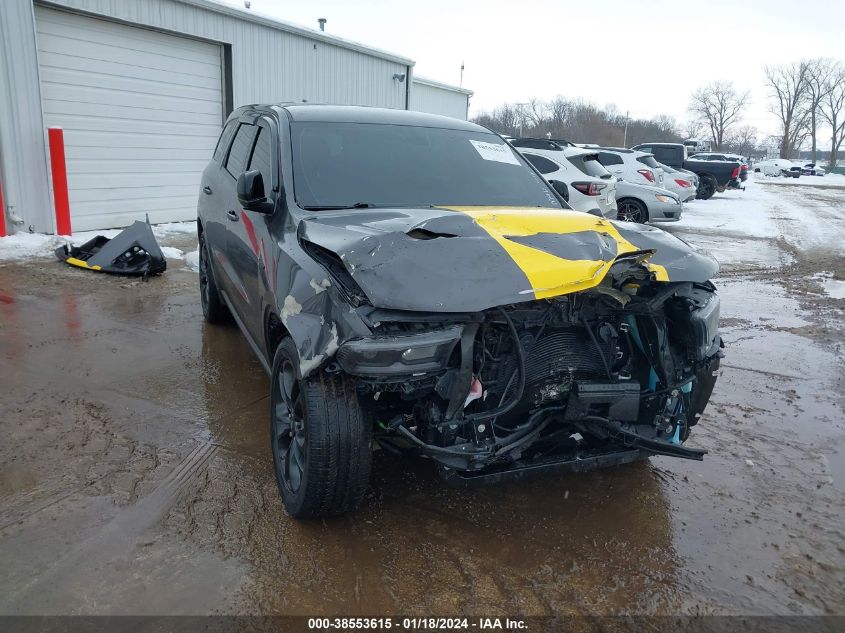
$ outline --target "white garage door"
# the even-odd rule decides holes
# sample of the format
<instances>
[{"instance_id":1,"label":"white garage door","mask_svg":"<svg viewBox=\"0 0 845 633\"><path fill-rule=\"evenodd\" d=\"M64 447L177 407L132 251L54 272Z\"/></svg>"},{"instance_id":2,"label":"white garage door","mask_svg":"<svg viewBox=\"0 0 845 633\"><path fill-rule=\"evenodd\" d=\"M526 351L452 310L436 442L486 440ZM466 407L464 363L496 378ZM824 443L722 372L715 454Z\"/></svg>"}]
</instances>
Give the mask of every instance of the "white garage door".
<instances>
[{"instance_id":1,"label":"white garage door","mask_svg":"<svg viewBox=\"0 0 845 633\"><path fill-rule=\"evenodd\" d=\"M199 178L212 154L222 123L222 67L220 46L185 38L36 6L39 61L45 124L63 127L73 230L86 230L125 226L148 215L153 222L195 219Z\"/></svg>"}]
</instances>

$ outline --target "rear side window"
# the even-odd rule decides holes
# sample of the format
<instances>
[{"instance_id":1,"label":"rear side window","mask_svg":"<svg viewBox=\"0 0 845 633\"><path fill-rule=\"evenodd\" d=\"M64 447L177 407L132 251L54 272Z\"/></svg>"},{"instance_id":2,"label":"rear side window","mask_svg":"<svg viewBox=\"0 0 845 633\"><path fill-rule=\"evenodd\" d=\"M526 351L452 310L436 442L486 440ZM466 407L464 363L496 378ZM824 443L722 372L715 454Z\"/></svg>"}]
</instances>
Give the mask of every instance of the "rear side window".
<instances>
[{"instance_id":1,"label":"rear side window","mask_svg":"<svg viewBox=\"0 0 845 633\"><path fill-rule=\"evenodd\" d=\"M559 170L561 167L552 161L543 157L537 155L525 153L524 156L541 174L548 174Z\"/></svg>"},{"instance_id":2,"label":"rear side window","mask_svg":"<svg viewBox=\"0 0 845 633\"><path fill-rule=\"evenodd\" d=\"M232 120L223 128L213 155L213 159L218 162L221 162L222 158L224 157L232 137L238 124L238 120Z\"/></svg>"},{"instance_id":3,"label":"rear side window","mask_svg":"<svg viewBox=\"0 0 845 633\"><path fill-rule=\"evenodd\" d=\"M272 190L273 183L272 172L271 145L271 138L269 129L262 127L257 127L257 137L248 167L249 170L256 170L261 171L266 195Z\"/></svg>"},{"instance_id":4,"label":"rear side window","mask_svg":"<svg viewBox=\"0 0 845 633\"><path fill-rule=\"evenodd\" d=\"M623 159L618 155L607 152L600 152L598 155L598 159L601 164L606 167L612 165L623 164Z\"/></svg>"},{"instance_id":5,"label":"rear side window","mask_svg":"<svg viewBox=\"0 0 845 633\"><path fill-rule=\"evenodd\" d=\"M656 159L652 156L648 155L649 156L641 156L636 159L640 163L652 168L657 168L660 166Z\"/></svg>"},{"instance_id":6,"label":"rear side window","mask_svg":"<svg viewBox=\"0 0 845 633\"><path fill-rule=\"evenodd\" d=\"M237 178L245 169L246 162L252 148L255 131L255 126L247 124L241 124L236 133L226 163L226 169L233 177Z\"/></svg>"},{"instance_id":7,"label":"rear side window","mask_svg":"<svg viewBox=\"0 0 845 633\"><path fill-rule=\"evenodd\" d=\"M658 162L669 163L674 161L676 155L675 151L671 148L661 147L655 147L649 150L643 148L643 151L649 151L654 154L655 158Z\"/></svg>"},{"instance_id":8,"label":"rear side window","mask_svg":"<svg viewBox=\"0 0 845 633\"><path fill-rule=\"evenodd\" d=\"M573 156L568 159L576 168L586 175L598 178L609 178L611 175L602 165L599 161L597 155L581 155L579 156Z\"/></svg>"}]
</instances>

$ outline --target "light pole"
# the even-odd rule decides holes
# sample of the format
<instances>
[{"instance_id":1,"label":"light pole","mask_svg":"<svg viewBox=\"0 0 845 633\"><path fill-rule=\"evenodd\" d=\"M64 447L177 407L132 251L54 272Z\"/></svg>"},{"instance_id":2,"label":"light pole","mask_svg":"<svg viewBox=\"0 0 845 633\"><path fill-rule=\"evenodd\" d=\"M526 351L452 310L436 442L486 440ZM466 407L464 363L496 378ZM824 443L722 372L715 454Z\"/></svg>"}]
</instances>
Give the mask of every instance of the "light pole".
<instances>
[{"instance_id":1,"label":"light pole","mask_svg":"<svg viewBox=\"0 0 845 633\"><path fill-rule=\"evenodd\" d=\"M519 136L522 137L523 135L524 111L524 107L528 105L527 101L526 102L518 103L514 104L518 107L519 117Z\"/></svg>"},{"instance_id":2,"label":"light pole","mask_svg":"<svg viewBox=\"0 0 845 633\"><path fill-rule=\"evenodd\" d=\"M628 127L629 115L629 111L627 111L626 114L624 126L623 143L623 147L627 147L627 135Z\"/></svg>"}]
</instances>

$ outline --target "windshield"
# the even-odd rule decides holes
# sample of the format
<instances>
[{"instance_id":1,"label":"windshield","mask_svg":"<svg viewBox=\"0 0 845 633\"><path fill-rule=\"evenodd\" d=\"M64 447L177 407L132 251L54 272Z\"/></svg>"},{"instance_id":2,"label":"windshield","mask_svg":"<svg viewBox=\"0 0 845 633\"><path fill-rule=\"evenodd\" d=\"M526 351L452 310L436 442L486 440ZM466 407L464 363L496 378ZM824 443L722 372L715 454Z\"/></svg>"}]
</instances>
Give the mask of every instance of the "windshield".
<instances>
[{"instance_id":1,"label":"windshield","mask_svg":"<svg viewBox=\"0 0 845 633\"><path fill-rule=\"evenodd\" d=\"M377 206L536 206L561 208L561 204L540 177L499 137L489 133L412 126L356 123L292 122L291 127L294 189L297 202L301 207L314 209Z\"/></svg>"}]
</instances>

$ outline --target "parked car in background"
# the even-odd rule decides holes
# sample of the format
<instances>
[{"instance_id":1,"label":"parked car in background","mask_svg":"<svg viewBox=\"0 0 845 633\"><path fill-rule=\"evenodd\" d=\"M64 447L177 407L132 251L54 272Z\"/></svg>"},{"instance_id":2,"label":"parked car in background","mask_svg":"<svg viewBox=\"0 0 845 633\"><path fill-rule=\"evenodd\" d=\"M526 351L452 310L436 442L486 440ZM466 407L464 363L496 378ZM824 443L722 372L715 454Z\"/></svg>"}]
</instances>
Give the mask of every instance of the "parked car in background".
<instances>
[{"instance_id":1,"label":"parked car in background","mask_svg":"<svg viewBox=\"0 0 845 633\"><path fill-rule=\"evenodd\" d=\"M781 175L785 177L799 178L802 174L803 168L797 165L793 165L787 169L781 170Z\"/></svg>"},{"instance_id":2,"label":"parked car in background","mask_svg":"<svg viewBox=\"0 0 845 633\"><path fill-rule=\"evenodd\" d=\"M649 142L634 146L635 149L652 153L659 162L677 168L682 168L696 173L700 179L697 191L697 197L701 199L709 199L716 191L721 192L728 188L735 188L740 186L741 163L737 161L701 160L687 157L687 146L678 143Z\"/></svg>"},{"instance_id":3,"label":"parked car in background","mask_svg":"<svg viewBox=\"0 0 845 633\"><path fill-rule=\"evenodd\" d=\"M794 165L791 161L777 158L779 159L769 159L757 162L754 166L754 171L770 177L781 176L785 170L787 171L791 169Z\"/></svg>"},{"instance_id":4,"label":"parked car in background","mask_svg":"<svg viewBox=\"0 0 845 633\"><path fill-rule=\"evenodd\" d=\"M616 178L601 165L595 151L570 146L560 147L556 149L537 149L520 147L517 143L517 150L562 194L566 191L565 199L573 209L602 216L606 218L617 219L616 201ZM566 190L562 189L556 182L566 184Z\"/></svg>"},{"instance_id":5,"label":"parked car in background","mask_svg":"<svg viewBox=\"0 0 845 633\"><path fill-rule=\"evenodd\" d=\"M597 151L599 160L605 168L619 179L623 179L629 182L662 187L664 178L663 170L653 156L649 153L621 148L599 147Z\"/></svg>"},{"instance_id":6,"label":"parked car in background","mask_svg":"<svg viewBox=\"0 0 845 633\"><path fill-rule=\"evenodd\" d=\"M802 175L823 176L826 174L826 170L814 163L808 163L803 166L801 171Z\"/></svg>"},{"instance_id":7,"label":"parked car in background","mask_svg":"<svg viewBox=\"0 0 845 633\"><path fill-rule=\"evenodd\" d=\"M678 170L670 166L661 164L664 174L664 181L663 188L675 194L680 198L682 202L687 202L695 199L699 179L694 173L683 170Z\"/></svg>"},{"instance_id":8,"label":"parked car in background","mask_svg":"<svg viewBox=\"0 0 845 633\"><path fill-rule=\"evenodd\" d=\"M698 160L716 160L721 161L738 160L738 157L735 155L730 155L721 153L705 152L698 152L690 155L689 156Z\"/></svg>"},{"instance_id":9,"label":"parked car in background","mask_svg":"<svg viewBox=\"0 0 845 633\"><path fill-rule=\"evenodd\" d=\"M665 189L648 185L643 185L622 180L617 182L617 219L627 221L640 223L651 222L672 222L677 221L681 218L683 204L677 195Z\"/></svg>"},{"instance_id":10,"label":"parked car in background","mask_svg":"<svg viewBox=\"0 0 845 633\"><path fill-rule=\"evenodd\" d=\"M691 157L697 160L739 162L740 166L740 172L739 177L740 181L746 181L748 177L748 165L746 157L737 154L727 153L704 152L705 153L696 153Z\"/></svg>"}]
</instances>

